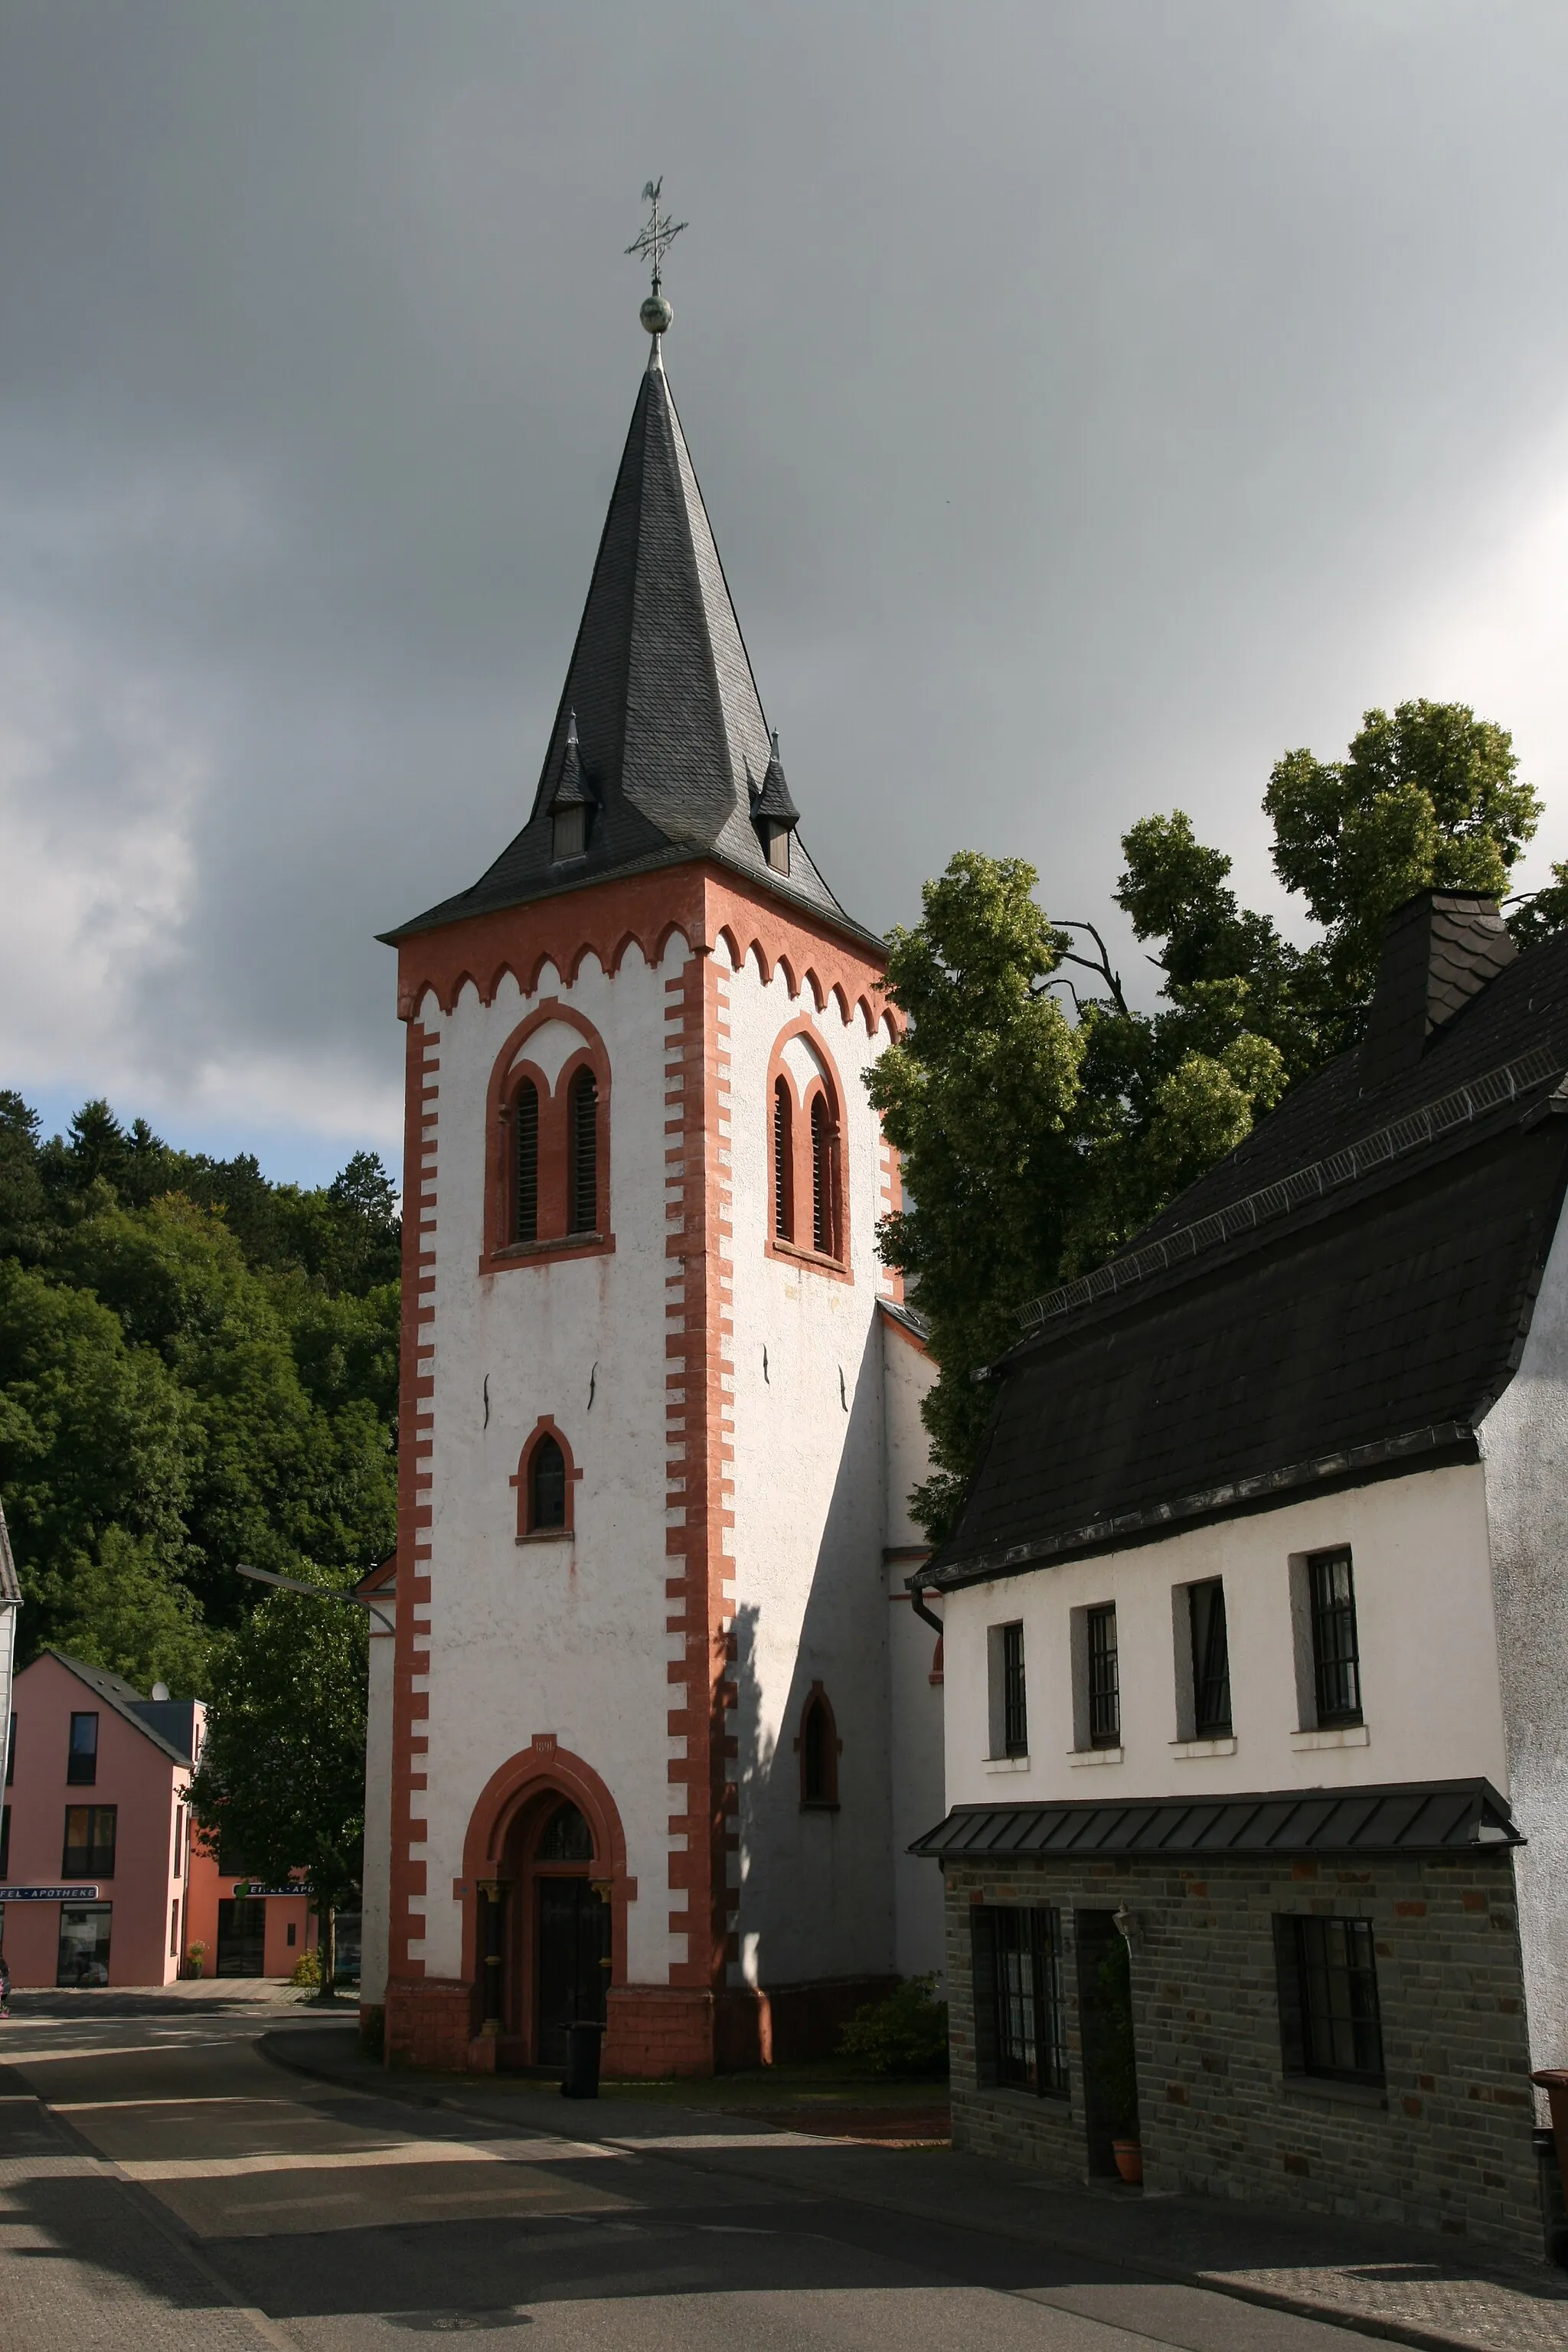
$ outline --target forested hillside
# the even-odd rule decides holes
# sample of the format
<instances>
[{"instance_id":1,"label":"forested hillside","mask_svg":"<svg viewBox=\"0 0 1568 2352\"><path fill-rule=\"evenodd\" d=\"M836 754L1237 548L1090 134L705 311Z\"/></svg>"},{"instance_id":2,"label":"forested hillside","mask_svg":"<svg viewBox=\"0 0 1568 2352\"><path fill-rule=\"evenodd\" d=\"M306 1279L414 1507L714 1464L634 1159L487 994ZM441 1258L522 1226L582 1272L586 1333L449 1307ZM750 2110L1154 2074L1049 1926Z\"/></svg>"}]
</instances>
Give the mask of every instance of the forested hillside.
<instances>
[{"instance_id":1,"label":"forested hillside","mask_svg":"<svg viewBox=\"0 0 1568 2352\"><path fill-rule=\"evenodd\" d=\"M19 1623L19 1664L53 1643L147 1685L161 1677L179 1695L200 1695L213 1654L259 1592L232 1572L238 1559L290 1574L311 1562L342 1576L384 1556L394 1541L399 1231L395 1186L374 1154L356 1154L331 1185L312 1190L268 1182L251 1156L223 1161L172 1150L140 1119L124 1128L103 1101L85 1105L63 1139L41 1139L37 1118L17 1093L0 1091L0 1487L26 1601Z\"/></svg>"}]
</instances>

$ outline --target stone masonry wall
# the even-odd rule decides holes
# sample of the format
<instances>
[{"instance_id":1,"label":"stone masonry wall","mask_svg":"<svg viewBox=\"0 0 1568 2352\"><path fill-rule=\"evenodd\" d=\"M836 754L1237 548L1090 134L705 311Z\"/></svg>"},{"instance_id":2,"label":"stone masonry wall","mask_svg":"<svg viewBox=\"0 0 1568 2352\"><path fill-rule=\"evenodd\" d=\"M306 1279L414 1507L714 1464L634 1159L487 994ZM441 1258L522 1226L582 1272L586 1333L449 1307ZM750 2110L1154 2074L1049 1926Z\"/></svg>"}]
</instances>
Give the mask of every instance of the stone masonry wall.
<instances>
[{"instance_id":1,"label":"stone masonry wall","mask_svg":"<svg viewBox=\"0 0 1568 2352\"><path fill-rule=\"evenodd\" d=\"M1511 1860L1506 1849L1493 1855L1211 1862L1190 1869L1162 1861L949 1863L945 1876L955 2145L1080 2179L1087 2168L1074 1916L1079 1909L1127 1910L1132 1916L1131 1979L1145 2183L1151 2189L1240 2197L1319 2211L1401 2221L1540 2260L1542 2250L1527 2034ZM988 2087L978 2082L970 1908L976 1902L1060 1906L1071 2089L1064 2100ZM1368 1917L1374 1925L1386 2090L1283 2077L1272 1916L1291 1911Z\"/></svg>"}]
</instances>

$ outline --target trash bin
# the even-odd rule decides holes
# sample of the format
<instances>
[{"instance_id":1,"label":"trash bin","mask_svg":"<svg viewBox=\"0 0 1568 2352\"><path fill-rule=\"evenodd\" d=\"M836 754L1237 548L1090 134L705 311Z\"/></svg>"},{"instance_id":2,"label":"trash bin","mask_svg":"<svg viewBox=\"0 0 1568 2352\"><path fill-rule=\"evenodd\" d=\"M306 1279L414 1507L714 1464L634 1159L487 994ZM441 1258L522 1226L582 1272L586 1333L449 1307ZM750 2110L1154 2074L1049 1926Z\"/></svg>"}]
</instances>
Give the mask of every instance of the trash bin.
<instances>
[{"instance_id":1,"label":"trash bin","mask_svg":"<svg viewBox=\"0 0 1568 2352\"><path fill-rule=\"evenodd\" d=\"M561 2086L563 2095L574 2098L596 2098L598 2095L601 2050L605 2026L598 2022L576 2021L567 2026L568 2054L565 2077Z\"/></svg>"},{"instance_id":2,"label":"trash bin","mask_svg":"<svg viewBox=\"0 0 1568 2352\"><path fill-rule=\"evenodd\" d=\"M1568 2069L1546 2069L1532 2074L1531 2083L1547 2091L1562 2196L1568 2199ZM1548 2224L1548 2251L1552 2261L1568 2268L1568 2223L1556 2222L1554 2215Z\"/></svg>"}]
</instances>

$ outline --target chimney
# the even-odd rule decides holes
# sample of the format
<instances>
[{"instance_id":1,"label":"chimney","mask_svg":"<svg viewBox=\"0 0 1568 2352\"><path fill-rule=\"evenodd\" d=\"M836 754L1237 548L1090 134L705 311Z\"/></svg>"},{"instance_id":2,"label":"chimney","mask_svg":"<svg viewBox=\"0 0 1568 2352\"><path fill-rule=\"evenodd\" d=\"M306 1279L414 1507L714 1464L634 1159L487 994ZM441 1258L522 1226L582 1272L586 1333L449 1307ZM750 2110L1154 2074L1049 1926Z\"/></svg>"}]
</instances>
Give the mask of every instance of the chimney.
<instances>
[{"instance_id":1,"label":"chimney","mask_svg":"<svg viewBox=\"0 0 1568 2352\"><path fill-rule=\"evenodd\" d=\"M1517 948L1500 916L1497 901L1479 895L1426 891L1409 899L1391 915L1384 937L1378 981L1360 1055L1361 1093L1376 1091L1418 1063L1429 1039L1516 958Z\"/></svg>"}]
</instances>

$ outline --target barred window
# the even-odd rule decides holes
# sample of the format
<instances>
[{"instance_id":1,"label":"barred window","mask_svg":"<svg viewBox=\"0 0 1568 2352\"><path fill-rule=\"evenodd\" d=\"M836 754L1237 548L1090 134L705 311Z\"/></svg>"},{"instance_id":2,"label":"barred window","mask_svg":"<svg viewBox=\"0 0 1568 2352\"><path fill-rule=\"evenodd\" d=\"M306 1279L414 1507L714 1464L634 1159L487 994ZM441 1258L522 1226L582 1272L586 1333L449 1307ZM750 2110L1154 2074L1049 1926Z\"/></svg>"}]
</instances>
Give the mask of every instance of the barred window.
<instances>
[{"instance_id":1,"label":"barred window","mask_svg":"<svg viewBox=\"0 0 1568 2352\"><path fill-rule=\"evenodd\" d=\"M1310 1556L1308 1561L1317 1720L1322 1726L1355 1724L1363 1720L1358 1633L1351 1551L1344 1548Z\"/></svg>"},{"instance_id":2,"label":"barred window","mask_svg":"<svg viewBox=\"0 0 1568 2352\"><path fill-rule=\"evenodd\" d=\"M1374 2084L1385 2080L1372 1923L1364 1919L1286 1914L1274 1919L1284 2073Z\"/></svg>"},{"instance_id":3,"label":"barred window","mask_svg":"<svg viewBox=\"0 0 1568 2352\"><path fill-rule=\"evenodd\" d=\"M1094 1748L1119 1747L1121 1728L1120 1706L1119 1655L1115 1604L1104 1604L1087 1611L1089 1745Z\"/></svg>"},{"instance_id":4,"label":"barred window","mask_svg":"<svg viewBox=\"0 0 1568 2352\"><path fill-rule=\"evenodd\" d=\"M518 1091L514 1115L514 1201L513 1238L521 1242L532 1242L538 1238L539 1097L534 1082L525 1079Z\"/></svg>"},{"instance_id":5,"label":"barred window","mask_svg":"<svg viewBox=\"0 0 1568 2352\"><path fill-rule=\"evenodd\" d=\"M974 1975L982 2074L999 2086L1014 2087L1040 2095L1067 2095L1068 2084L1059 1911L1050 1906L975 1906L972 1912L974 1944Z\"/></svg>"},{"instance_id":6,"label":"barred window","mask_svg":"<svg viewBox=\"0 0 1568 2352\"><path fill-rule=\"evenodd\" d=\"M1226 1618L1223 1582L1217 1579L1189 1586L1188 1595L1191 1634L1194 1736L1200 1738L1228 1736L1232 1729L1232 1716Z\"/></svg>"},{"instance_id":7,"label":"barred window","mask_svg":"<svg viewBox=\"0 0 1568 2352\"><path fill-rule=\"evenodd\" d=\"M596 1232L598 1220L597 1174L597 1083L592 1068L583 1067L573 1079L569 1092L569 1174L571 1196L569 1231L574 1234Z\"/></svg>"},{"instance_id":8,"label":"barred window","mask_svg":"<svg viewBox=\"0 0 1568 2352\"><path fill-rule=\"evenodd\" d=\"M774 1087L773 1142L774 1194L773 1224L775 1238L787 1241L794 1240L792 1190L793 1126L791 1096L788 1080L780 1076Z\"/></svg>"}]
</instances>

